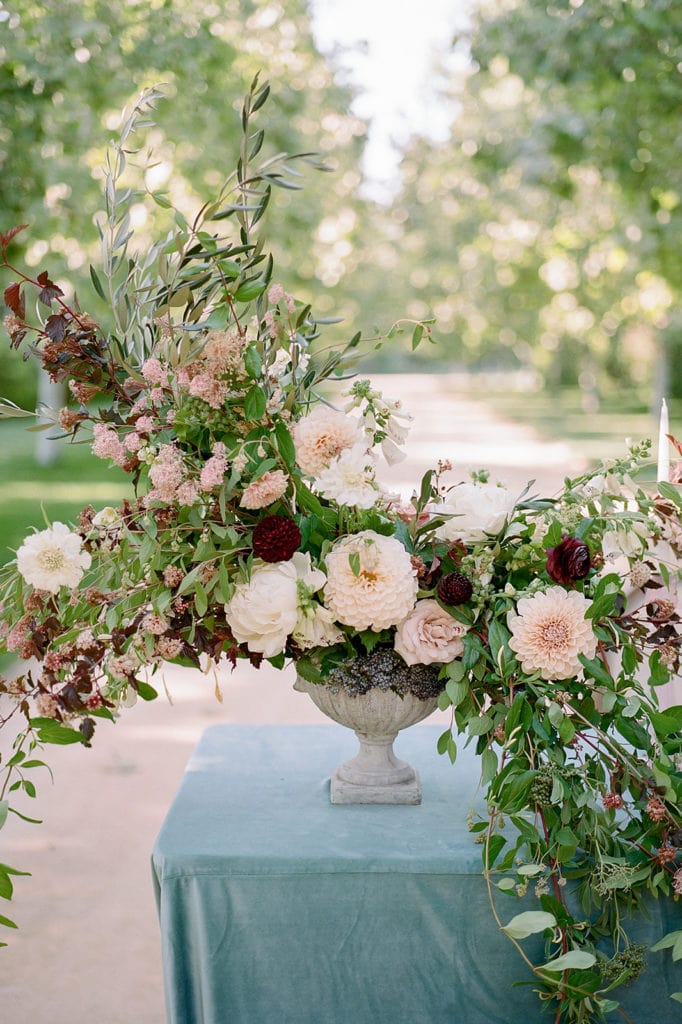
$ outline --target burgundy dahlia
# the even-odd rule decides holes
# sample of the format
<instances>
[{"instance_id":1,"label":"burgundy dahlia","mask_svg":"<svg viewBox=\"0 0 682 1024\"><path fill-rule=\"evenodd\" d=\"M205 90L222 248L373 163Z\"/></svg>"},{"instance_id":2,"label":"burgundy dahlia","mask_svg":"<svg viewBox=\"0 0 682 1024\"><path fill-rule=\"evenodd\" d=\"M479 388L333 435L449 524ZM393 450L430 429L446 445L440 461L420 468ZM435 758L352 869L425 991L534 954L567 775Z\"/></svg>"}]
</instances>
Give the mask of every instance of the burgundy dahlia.
<instances>
[{"instance_id":1,"label":"burgundy dahlia","mask_svg":"<svg viewBox=\"0 0 682 1024\"><path fill-rule=\"evenodd\" d=\"M252 541L252 548L255 555L267 562L278 562L290 559L298 548L301 542L301 534L299 528L293 520L287 517L279 515L273 515L265 518L259 522L253 530Z\"/></svg>"},{"instance_id":2,"label":"burgundy dahlia","mask_svg":"<svg viewBox=\"0 0 682 1024\"><path fill-rule=\"evenodd\" d=\"M439 599L446 605L454 606L462 604L468 601L471 597L473 593L473 585L470 579L462 573L454 571L442 577L438 584L436 592Z\"/></svg>"},{"instance_id":3,"label":"burgundy dahlia","mask_svg":"<svg viewBox=\"0 0 682 1024\"><path fill-rule=\"evenodd\" d=\"M591 559L588 546L580 539L564 535L560 544L547 550L546 569L552 580L563 585L570 585L587 576L591 566Z\"/></svg>"}]
</instances>

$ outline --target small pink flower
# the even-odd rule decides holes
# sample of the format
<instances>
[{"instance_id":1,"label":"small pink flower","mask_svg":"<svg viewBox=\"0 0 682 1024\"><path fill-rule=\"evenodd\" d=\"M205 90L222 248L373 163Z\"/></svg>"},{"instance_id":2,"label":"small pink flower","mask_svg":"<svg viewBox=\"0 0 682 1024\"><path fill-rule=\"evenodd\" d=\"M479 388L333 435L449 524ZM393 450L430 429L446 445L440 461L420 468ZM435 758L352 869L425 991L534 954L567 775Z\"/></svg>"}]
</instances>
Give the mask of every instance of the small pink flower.
<instances>
[{"instance_id":1,"label":"small pink flower","mask_svg":"<svg viewBox=\"0 0 682 1024\"><path fill-rule=\"evenodd\" d=\"M248 509L258 509L269 506L284 494L288 485L288 477L280 469L266 473L247 487L244 492L240 501L241 506Z\"/></svg>"},{"instance_id":2,"label":"small pink flower","mask_svg":"<svg viewBox=\"0 0 682 1024\"><path fill-rule=\"evenodd\" d=\"M159 385L166 384L168 375L166 370L158 359L154 358L149 358L142 364L141 371L142 375L148 384Z\"/></svg>"},{"instance_id":3,"label":"small pink flower","mask_svg":"<svg viewBox=\"0 0 682 1024\"><path fill-rule=\"evenodd\" d=\"M181 454L172 444L162 445L154 464L150 467L149 476L154 488L147 495L146 501L158 500L166 504L172 504L176 499L178 489L183 482L184 470Z\"/></svg>"},{"instance_id":4,"label":"small pink flower","mask_svg":"<svg viewBox=\"0 0 682 1024\"><path fill-rule=\"evenodd\" d=\"M126 436L125 442L125 446L127 450L134 453L140 450L144 443L144 442L138 433L133 431Z\"/></svg>"},{"instance_id":5,"label":"small pink flower","mask_svg":"<svg viewBox=\"0 0 682 1024\"><path fill-rule=\"evenodd\" d=\"M199 488L195 480L186 480L178 488L176 498L179 505L188 507L194 505L199 497Z\"/></svg>"},{"instance_id":6,"label":"small pink flower","mask_svg":"<svg viewBox=\"0 0 682 1024\"><path fill-rule=\"evenodd\" d=\"M154 430L155 424L154 420L150 415L145 415L138 418L135 423L135 430L139 433L150 433Z\"/></svg>"},{"instance_id":7,"label":"small pink flower","mask_svg":"<svg viewBox=\"0 0 682 1024\"><path fill-rule=\"evenodd\" d=\"M123 465L127 458L127 453L115 430L106 424L99 423L94 425L92 451L96 457L104 459L110 459L118 465Z\"/></svg>"},{"instance_id":8,"label":"small pink flower","mask_svg":"<svg viewBox=\"0 0 682 1024\"><path fill-rule=\"evenodd\" d=\"M222 442L217 442L214 446L213 455L208 459L201 472L200 479L200 485L202 490L209 491L221 486L227 469L227 463L225 455L226 451L225 446Z\"/></svg>"},{"instance_id":9,"label":"small pink flower","mask_svg":"<svg viewBox=\"0 0 682 1024\"><path fill-rule=\"evenodd\" d=\"M217 379L207 373L200 373L190 381L189 390L190 395L197 397L204 401L212 408L217 409L221 408L227 395L228 387L226 382Z\"/></svg>"},{"instance_id":10,"label":"small pink flower","mask_svg":"<svg viewBox=\"0 0 682 1024\"><path fill-rule=\"evenodd\" d=\"M59 714L59 708L57 700L53 695L41 693L37 697L35 702L37 711L40 716L52 718L57 718Z\"/></svg>"}]
</instances>

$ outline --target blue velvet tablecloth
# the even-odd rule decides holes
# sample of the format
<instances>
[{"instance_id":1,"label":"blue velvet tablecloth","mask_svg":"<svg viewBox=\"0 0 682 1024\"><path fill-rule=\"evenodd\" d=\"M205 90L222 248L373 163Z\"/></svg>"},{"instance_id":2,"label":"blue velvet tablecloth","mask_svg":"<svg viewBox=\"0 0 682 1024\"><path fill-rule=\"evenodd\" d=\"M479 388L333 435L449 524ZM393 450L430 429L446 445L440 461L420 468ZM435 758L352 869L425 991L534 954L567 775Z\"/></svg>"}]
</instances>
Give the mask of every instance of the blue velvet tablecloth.
<instances>
[{"instance_id":1,"label":"blue velvet tablecloth","mask_svg":"<svg viewBox=\"0 0 682 1024\"><path fill-rule=\"evenodd\" d=\"M353 733L339 726L225 726L209 728L200 740L154 848L153 874L160 917L168 1024L533 1024L547 1019L530 987L511 987L514 981L531 978L513 947L495 927L481 870L480 849L467 831L466 818L476 794L479 761L463 750L454 767L435 751L439 727L416 726L400 734L394 749L421 772L423 801L420 806L330 805L328 796L330 771L358 749ZM667 953L651 954L649 972L618 996L635 1024L681 1024L682 1010L667 994L682 987L680 968ZM653 904L651 920L638 922L634 940L647 942L682 923L680 904ZM500 894L496 903L505 922L524 908L517 899ZM523 942L531 957L542 955L540 937Z\"/></svg>"}]
</instances>

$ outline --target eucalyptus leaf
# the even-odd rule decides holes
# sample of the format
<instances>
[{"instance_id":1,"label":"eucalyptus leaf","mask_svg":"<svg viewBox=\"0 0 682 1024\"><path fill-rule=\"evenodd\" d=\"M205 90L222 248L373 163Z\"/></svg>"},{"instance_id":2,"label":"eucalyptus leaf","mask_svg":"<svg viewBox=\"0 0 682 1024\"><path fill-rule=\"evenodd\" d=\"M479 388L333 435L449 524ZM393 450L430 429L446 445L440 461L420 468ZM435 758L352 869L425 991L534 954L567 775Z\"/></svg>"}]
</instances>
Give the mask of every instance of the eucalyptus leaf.
<instances>
[{"instance_id":1,"label":"eucalyptus leaf","mask_svg":"<svg viewBox=\"0 0 682 1024\"><path fill-rule=\"evenodd\" d=\"M517 915L501 929L511 938L519 940L544 931L549 928L555 928L557 924L556 919L552 914L542 911L526 911Z\"/></svg>"}]
</instances>

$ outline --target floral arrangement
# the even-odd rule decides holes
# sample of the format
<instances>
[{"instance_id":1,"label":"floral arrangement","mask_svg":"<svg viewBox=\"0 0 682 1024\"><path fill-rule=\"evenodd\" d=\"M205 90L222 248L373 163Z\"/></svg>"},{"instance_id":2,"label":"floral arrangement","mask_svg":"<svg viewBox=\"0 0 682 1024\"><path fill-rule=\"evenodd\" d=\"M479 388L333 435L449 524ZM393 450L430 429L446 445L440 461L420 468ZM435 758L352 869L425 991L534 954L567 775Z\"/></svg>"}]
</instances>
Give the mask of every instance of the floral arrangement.
<instances>
[{"instance_id":1,"label":"floral arrangement","mask_svg":"<svg viewBox=\"0 0 682 1024\"><path fill-rule=\"evenodd\" d=\"M206 659L283 665L291 658L307 681L359 693L377 685L437 698L453 719L437 746L455 762L459 733L478 750L489 814L469 821L482 855L494 916L534 973L536 993L558 1021L601 1020L620 1005L611 992L643 971L646 951L627 938L627 915L653 898L673 902L682 894L682 706L660 708L656 692L679 670L680 636L676 591L682 538L679 487L662 481L654 494L636 482L650 444L633 445L626 458L567 482L559 495L514 494L481 473L452 483L452 465L441 461L408 498L385 491L380 482L379 462L401 459L411 417L352 371L364 344L360 333L340 347L321 344L322 321L273 279L273 262L254 233L275 186L289 187L292 156L253 164L264 138L251 124L269 91L255 81L242 110L243 139L237 171L191 224L177 211L169 234L143 253L132 253L127 209L135 193L121 185L130 138L159 94L146 92L130 113L107 161L102 271L91 270L93 286L110 303L112 323L106 332L43 272L32 277L10 263L8 251L18 228L0 235L2 268L13 277L4 294L10 313L5 322L13 347L28 341L51 378L67 382L73 402L52 415L61 430L131 475L131 496L117 508L84 508L75 526L56 523L27 537L0 578L2 646L27 663L0 684L13 716L24 720L0 785L0 825L10 811L13 792L36 793L30 774L45 764L35 753L51 743L91 743L98 721L113 720L136 699L157 697L149 679L164 662L197 666ZM534 965L520 943L531 933L546 936L546 959ZM535 893L538 908L504 916L499 901ZM430 333L429 323L402 321L387 336L410 329L414 347ZM655 948L682 959L681 930L664 934ZM0 865L0 895L10 898L15 869ZM26 294L35 294L45 315L29 323ZM153 192L154 201L168 209L168 197ZM23 413L6 403L4 415Z\"/></svg>"}]
</instances>

